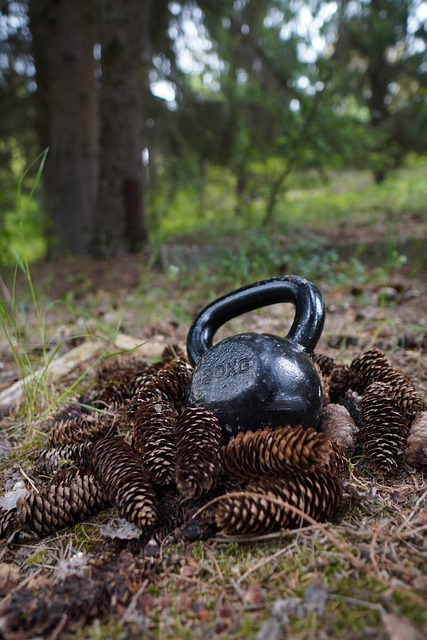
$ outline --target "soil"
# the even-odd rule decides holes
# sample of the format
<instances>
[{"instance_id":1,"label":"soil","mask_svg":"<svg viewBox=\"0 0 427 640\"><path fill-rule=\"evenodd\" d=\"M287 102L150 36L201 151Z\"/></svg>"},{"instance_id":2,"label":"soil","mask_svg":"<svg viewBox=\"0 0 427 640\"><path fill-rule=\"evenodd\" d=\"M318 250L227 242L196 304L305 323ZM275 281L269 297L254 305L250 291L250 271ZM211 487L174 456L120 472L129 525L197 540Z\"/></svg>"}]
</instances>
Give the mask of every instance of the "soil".
<instances>
[{"instance_id":1,"label":"soil","mask_svg":"<svg viewBox=\"0 0 427 640\"><path fill-rule=\"evenodd\" d=\"M243 592L235 588L228 603L213 604L215 618L197 598L200 580L193 546L188 544L161 560L147 559L130 539L119 540L109 546L99 543L95 559L82 561L81 571L78 565L78 554L68 554L66 571L70 588L57 576L60 563L51 550L61 540L54 538L42 547L47 555L46 563L26 563L37 546L0 545L0 637L12 640L37 636L49 638L87 637L73 635L94 619L108 614L127 629L126 638L142 637L146 623L171 608L168 590L176 572L181 576L181 589L177 606L188 637L209 637L239 638L239 623L242 619L241 602L248 598L254 614L263 607L269 588L269 578ZM64 354L90 333L114 333L115 329L141 340L161 340L184 347L191 318L213 297L235 288L214 279L191 281L191 270L201 255L210 261L209 269L215 270L216 251L185 244L163 251L155 265L148 268L149 256L139 255L101 261L87 258L69 259L54 264L44 263L31 267L31 276L39 303L45 335L52 349ZM384 267L391 256L384 227L344 227L322 232L330 246L349 258L362 243L365 269L372 269L372 278L340 283L334 274L322 278L318 284L326 303L326 323L316 351L347 365L357 355L373 347L386 351L395 367L409 378L416 389L427 397L427 258L423 220L400 220L399 240L394 249L397 257L404 249L407 253L407 263L387 270L388 278L376 278L374 268ZM350 559L348 573L358 574L364 555L371 559L375 577L392 592L398 585L415 606L422 606L420 587L426 587L417 558L412 566L410 556L420 551L414 542L410 550L410 538L426 528L427 506L419 501L426 493L424 469L402 475L380 489L385 511L375 507L360 523L348 518L335 531L349 541L340 554ZM245 330L285 335L294 315L285 305L275 305L234 320L218 332L218 338ZM19 439L26 427L22 413L4 411L0 458L6 486L17 477L13 448L19 448ZM25 329L29 357L36 363L41 351L40 320L36 318L25 280L18 274L16 293L19 304L18 325ZM388 579L390 562L385 555L372 557L384 523L388 523L398 537L387 539L391 550L406 534L408 556L398 577ZM18 379L18 371L6 339L1 339L0 391ZM268 628L282 629L275 618L263 625L256 638L279 638ZM417 630L405 619L411 638L426 631L427 623L414 622ZM373 629L370 637L402 638L407 636L388 633L385 618L383 631ZM80 367L61 382L62 387L74 382L82 372ZM29 606L35 629L26 627L24 612ZM4 273L5 292L12 290L13 274ZM156 601L149 584L160 585L163 595ZM225 565L220 570L215 559L212 570L224 579ZM366 544L358 540L362 530L368 532ZM181 637L174 630L165 633L164 638ZM401 613L394 603L388 616ZM211 576L213 599L218 585ZM330 637L326 629L320 628L319 637ZM369 481L364 482L363 491L371 491ZM418 592L411 591L415 579ZM57 565L54 572L49 568L49 563ZM365 638L364 632L351 638ZM214 542L206 554L216 549ZM355 496L362 485L353 488ZM147 637L158 637L153 630ZM408 518L414 523L410 530Z\"/></svg>"}]
</instances>

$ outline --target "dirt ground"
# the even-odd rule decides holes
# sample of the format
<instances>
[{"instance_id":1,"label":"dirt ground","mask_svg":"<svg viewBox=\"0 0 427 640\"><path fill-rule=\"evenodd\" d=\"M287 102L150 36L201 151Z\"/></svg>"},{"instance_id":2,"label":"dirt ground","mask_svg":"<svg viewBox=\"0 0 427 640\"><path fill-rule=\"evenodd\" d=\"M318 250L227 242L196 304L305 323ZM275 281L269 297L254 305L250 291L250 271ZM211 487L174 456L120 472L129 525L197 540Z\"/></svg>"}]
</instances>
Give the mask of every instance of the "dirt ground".
<instances>
[{"instance_id":1,"label":"dirt ground","mask_svg":"<svg viewBox=\"0 0 427 640\"><path fill-rule=\"evenodd\" d=\"M372 475L354 474L347 489L346 504L354 507L338 522L310 528L288 538L256 541L249 545L211 540L201 543L181 542L165 548L141 549L131 536L107 542L99 533L99 527L116 515L112 511L91 526L78 525L78 533L66 530L38 541L17 542L2 540L0 547L0 638L7 640L73 638L208 638L274 640L281 638L372 638L388 640L419 640L427 634L427 568L425 546L427 523L427 488L424 469L405 469L389 482L379 483ZM191 276L185 268L171 269L161 262L148 272L144 255L104 261L82 259L36 265L30 271L39 299L44 335L60 356L82 342L84 336L110 335L116 330L138 339L184 347L190 321L212 296L212 281L191 283ZM417 390L427 398L427 255L421 259L425 246L423 221L415 220L410 230L407 221L401 220L401 249L413 250L405 264L390 270L387 278L340 283L326 276L318 283L326 304L326 325L316 350L345 365L355 357L373 347L386 351L394 367L407 376ZM0 458L4 487L10 489L25 472L25 463L36 454L32 445L20 448L25 437L26 411L4 411L1 427ZM359 228L330 230L327 242L349 256L356 244L367 243L363 256L369 269L382 266L391 252L382 241L385 229ZM243 330L286 335L294 313L284 305L275 305L234 320L218 333L218 338ZM39 323L23 279L18 278L17 291L23 302L17 322L27 325L30 358L35 364L41 353ZM0 392L6 390L19 376L8 342L1 337ZM59 394L83 373L80 366L51 389ZM4 274L5 292L12 290L11 274ZM46 430L46 421L36 422L36 429ZM218 295L232 289L222 282ZM335 573L330 574L329 562L335 565Z\"/></svg>"}]
</instances>

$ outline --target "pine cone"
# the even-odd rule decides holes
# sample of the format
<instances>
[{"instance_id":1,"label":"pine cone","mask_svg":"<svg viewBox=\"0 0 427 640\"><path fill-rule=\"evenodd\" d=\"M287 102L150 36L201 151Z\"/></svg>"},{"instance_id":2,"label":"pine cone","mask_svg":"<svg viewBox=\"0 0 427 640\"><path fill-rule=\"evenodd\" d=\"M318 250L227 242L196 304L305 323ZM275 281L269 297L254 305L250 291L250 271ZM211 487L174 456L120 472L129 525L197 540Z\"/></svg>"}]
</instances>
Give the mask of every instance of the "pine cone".
<instances>
[{"instance_id":1,"label":"pine cone","mask_svg":"<svg viewBox=\"0 0 427 640\"><path fill-rule=\"evenodd\" d=\"M184 521L185 511L183 497L175 493L161 497L162 499L158 507L158 512L156 526L153 532L154 539L161 541L174 530L181 526Z\"/></svg>"},{"instance_id":2,"label":"pine cone","mask_svg":"<svg viewBox=\"0 0 427 640\"><path fill-rule=\"evenodd\" d=\"M167 361L179 359L185 359L185 353L183 349L180 345L176 344L169 344L165 346L165 347L161 355L162 361Z\"/></svg>"},{"instance_id":3,"label":"pine cone","mask_svg":"<svg viewBox=\"0 0 427 640\"><path fill-rule=\"evenodd\" d=\"M363 393L366 388L373 382L378 381L385 370L389 370L391 367L390 362L384 353L378 349L373 348L354 358L350 365L351 379L351 388L359 393Z\"/></svg>"},{"instance_id":4,"label":"pine cone","mask_svg":"<svg viewBox=\"0 0 427 640\"><path fill-rule=\"evenodd\" d=\"M331 375L329 382L329 392L330 402L335 403L339 402L341 398L351 386L352 377L352 373L349 366L345 365L336 365Z\"/></svg>"},{"instance_id":5,"label":"pine cone","mask_svg":"<svg viewBox=\"0 0 427 640\"><path fill-rule=\"evenodd\" d=\"M92 467L95 475L109 499L118 509L120 516L142 528L154 526L156 518L156 497L147 472L144 468L138 454L128 445L124 439L118 436L112 436L99 441L95 446L92 458Z\"/></svg>"},{"instance_id":6,"label":"pine cone","mask_svg":"<svg viewBox=\"0 0 427 640\"><path fill-rule=\"evenodd\" d=\"M150 367L146 369L137 373L130 383L130 393L131 403L135 402L137 395L143 397L144 390L148 384L152 381L155 376L156 372Z\"/></svg>"},{"instance_id":7,"label":"pine cone","mask_svg":"<svg viewBox=\"0 0 427 640\"><path fill-rule=\"evenodd\" d=\"M101 388L112 380L122 380L128 383L139 373L148 369L149 366L145 358L141 357L137 357L130 355L123 355L125 356L108 357L102 361L97 371L98 386Z\"/></svg>"},{"instance_id":8,"label":"pine cone","mask_svg":"<svg viewBox=\"0 0 427 640\"><path fill-rule=\"evenodd\" d=\"M176 454L176 434L175 430L178 414L170 402L159 400L146 400L140 404L135 417L133 432L133 445L135 450L141 454L143 463L148 472L153 483L161 485L172 484L175 480Z\"/></svg>"},{"instance_id":9,"label":"pine cone","mask_svg":"<svg viewBox=\"0 0 427 640\"><path fill-rule=\"evenodd\" d=\"M99 389L96 396L91 403L93 407L101 409L108 409L109 411L113 411L126 403L131 398L130 394L131 388L128 380L111 380L101 389Z\"/></svg>"},{"instance_id":10,"label":"pine cone","mask_svg":"<svg viewBox=\"0 0 427 640\"><path fill-rule=\"evenodd\" d=\"M407 440L407 446L405 452L405 459L408 464L415 467L422 467L427 466L427 411L424 411L417 414L410 427Z\"/></svg>"},{"instance_id":11,"label":"pine cone","mask_svg":"<svg viewBox=\"0 0 427 640\"><path fill-rule=\"evenodd\" d=\"M399 372L391 368L388 372L384 371L383 375L378 380L389 385L390 395L394 401L397 409L406 417L411 421L415 415L424 409L424 403L420 393L416 391L411 382Z\"/></svg>"},{"instance_id":12,"label":"pine cone","mask_svg":"<svg viewBox=\"0 0 427 640\"><path fill-rule=\"evenodd\" d=\"M408 420L396 409L395 404L390 395L389 385L379 382L374 382L366 390L362 397L361 406L361 422L360 439L362 446L362 451L372 469L381 476L390 476L396 473L402 459L408 428Z\"/></svg>"},{"instance_id":13,"label":"pine cone","mask_svg":"<svg viewBox=\"0 0 427 640\"><path fill-rule=\"evenodd\" d=\"M66 445L91 441L104 435L113 429L113 419L110 415L99 413L93 413L91 414L83 414L77 418L72 418L54 422L50 429L48 436L48 448L62 447Z\"/></svg>"},{"instance_id":14,"label":"pine cone","mask_svg":"<svg viewBox=\"0 0 427 640\"><path fill-rule=\"evenodd\" d=\"M50 476L61 466L77 466L81 468L87 468L89 465L93 444L92 442L82 442L80 443L72 444L52 449L46 449L42 451L34 464L37 473Z\"/></svg>"},{"instance_id":15,"label":"pine cone","mask_svg":"<svg viewBox=\"0 0 427 640\"><path fill-rule=\"evenodd\" d=\"M229 477L240 481L248 479L257 479L262 475L279 475L291 468L300 470L314 465L325 465L329 463L332 453L331 447L327 438L311 429L305 429L300 426L293 427L289 425L275 428L267 427L253 432L239 433L222 447L222 456L225 469Z\"/></svg>"},{"instance_id":16,"label":"pine cone","mask_svg":"<svg viewBox=\"0 0 427 640\"><path fill-rule=\"evenodd\" d=\"M7 509L0 506L0 541L3 537L7 537L9 535L10 529L13 529L13 524L16 517L16 508Z\"/></svg>"},{"instance_id":17,"label":"pine cone","mask_svg":"<svg viewBox=\"0 0 427 640\"><path fill-rule=\"evenodd\" d=\"M320 423L320 431L329 439L340 446L345 455L351 456L355 448L355 439L359 429L355 424L347 409L342 405L332 403L323 408Z\"/></svg>"},{"instance_id":18,"label":"pine cone","mask_svg":"<svg viewBox=\"0 0 427 640\"><path fill-rule=\"evenodd\" d=\"M188 362L183 358L165 362L152 366L144 375L140 383L135 396L132 400L129 409L129 416L134 416L138 410L139 405L147 400L154 400L162 402L170 402L177 410L181 410L183 406L187 387L191 372L191 368Z\"/></svg>"},{"instance_id":19,"label":"pine cone","mask_svg":"<svg viewBox=\"0 0 427 640\"><path fill-rule=\"evenodd\" d=\"M157 374L155 382L156 388L161 392L162 396L167 398L174 406L178 410L182 410L185 400L186 392L192 370L190 364L183 357L166 363L162 369Z\"/></svg>"},{"instance_id":20,"label":"pine cone","mask_svg":"<svg viewBox=\"0 0 427 640\"><path fill-rule=\"evenodd\" d=\"M104 407L117 407L123 404L131 398L135 392L135 380L146 373L150 368L145 359L141 358L134 358L127 356L106 360L98 369L98 385L92 393L93 401L93 406Z\"/></svg>"},{"instance_id":21,"label":"pine cone","mask_svg":"<svg viewBox=\"0 0 427 640\"><path fill-rule=\"evenodd\" d=\"M304 513L316 520L331 518L341 505L342 499L342 489L338 476L330 471L321 467L313 467L279 477L263 478L247 485L245 495L241 496L225 495L216 508L216 524L225 534L234 534L265 533L304 524L304 519L285 505L269 501L269 496L280 500L289 505L297 508Z\"/></svg>"},{"instance_id":22,"label":"pine cone","mask_svg":"<svg viewBox=\"0 0 427 640\"><path fill-rule=\"evenodd\" d=\"M146 371L135 377L131 384L132 390L132 396L129 403L126 407L124 417L132 427L135 416L139 409L140 405L151 399L161 401L166 401L166 398L162 398L160 394L155 389L155 382L158 369L153 366Z\"/></svg>"},{"instance_id":23,"label":"pine cone","mask_svg":"<svg viewBox=\"0 0 427 640\"><path fill-rule=\"evenodd\" d=\"M61 408L51 419L51 423L67 421L65 420L78 419L87 416L88 412L88 409L80 403L69 403Z\"/></svg>"},{"instance_id":24,"label":"pine cone","mask_svg":"<svg viewBox=\"0 0 427 640\"><path fill-rule=\"evenodd\" d=\"M338 404L342 405L346 408L354 422L356 426L360 426L361 400L361 396L355 391L348 389L344 394L340 396Z\"/></svg>"},{"instance_id":25,"label":"pine cone","mask_svg":"<svg viewBox=\"0 0 427 640\"><path fill-rule=\"evenodd\" d=\"M335 442L329 440L331 447L332 451L331 460L329 464L325 468L341 476L342 472L347 472L349 468L349 457L341 446Z\"/></svg>"},{"instance_id":26,"label":"pine cone","mask_svg":"<svg viewBox=\"0 0 427 640\"><path fill-rule=\"evenodd\" d=\"M287 514L286 510L262 495L255 495L248 491L239 495L224 495L217 505L215 513L215 521L218 528L223 534L230 535L261 534L267 533L278 530L282 527L286 527Z\"/></svg>"},{"instance_id":27,"label":"pine cone","mask_svg":"<svg viewBox=\"0 0 427 640\"><path fill-rule=\"evenodd\" d=\"M333 370L337 367L334 359L330 357L323 354L317 353L313 353L313 359L314 363L318 366L321 373L327 378L331 377Z\"/></svg>"},{"instance_id":28,"label":"pine cone","mask_svg":"<svg viewBox=\"0 0 427 640\"><path fill-rule=\"evenodd\" d=\"M107 497L93 476L76 468L61 471L57 476L52 485L30 492L24 497L17 500L15 518L18 524L28 531L39 536L46 535L66 526L73 524L82 520L104 508L107 504Z\"/></svg>"},{"instance_id":29,"label":"pine cone","mask_svg":"<svg viewBox=\"0 0 427 640\"><path fill-rule=\"evenodd\" d=\"M220 445L222 436L220 423L214 415L206 409L201 407L188 407L180 414L177 425L177 463L176 480L179 491L187 498L196 498L208 492L215 486L222 467Z\"/></svg>"}]
</instances>

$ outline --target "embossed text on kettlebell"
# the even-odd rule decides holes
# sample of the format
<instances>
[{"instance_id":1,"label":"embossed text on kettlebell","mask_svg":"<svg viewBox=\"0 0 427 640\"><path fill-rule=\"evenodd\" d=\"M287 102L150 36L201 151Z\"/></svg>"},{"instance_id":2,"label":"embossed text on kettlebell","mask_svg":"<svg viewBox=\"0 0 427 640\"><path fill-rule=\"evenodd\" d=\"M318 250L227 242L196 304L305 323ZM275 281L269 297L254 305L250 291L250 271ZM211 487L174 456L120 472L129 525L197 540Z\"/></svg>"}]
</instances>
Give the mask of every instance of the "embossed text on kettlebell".
<instances>
[{"instance_id":1,"label":"embossed text on kettlebell","mask_svg":"<svg viewBox=\"0 0 427 640\"><path fill-rule=\"evenodd\" d=\"M250 370L252 359L246 358L245 357L239 359L235 358L223 364L216 364L211 367L205 367L202 374L202 384L206 385L210 384L213 380L215 378L219 380L224 380L235 377L239 375L245 374Z\"/></svg>"}]
</instances>

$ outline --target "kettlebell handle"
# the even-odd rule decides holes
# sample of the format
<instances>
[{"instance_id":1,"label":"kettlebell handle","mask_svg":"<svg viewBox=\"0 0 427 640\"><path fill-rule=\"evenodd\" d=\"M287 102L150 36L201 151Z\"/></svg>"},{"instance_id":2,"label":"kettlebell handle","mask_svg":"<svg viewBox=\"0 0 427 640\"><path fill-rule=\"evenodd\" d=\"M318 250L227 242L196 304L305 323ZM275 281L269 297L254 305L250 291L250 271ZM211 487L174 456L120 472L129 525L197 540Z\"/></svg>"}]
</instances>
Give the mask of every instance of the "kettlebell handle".
<instances>
[{"instance_id":1,"label":"kettlebell handle","mask_svg":"<svg viewBox=\"0 0 427 640\"><path fill-rule=\"evenodd\" d=\"M323 329L325 317L325 308L322 296L317 287L309 281L299 276L290 275L271 278L238 289L219 298L204 308L194 321L189 331L187 341L187 350L189 359L192 365L196 364L200 359L212 346L214 335L219 328L228 321L244 313L266 306L278 303L293 303L295 307L295 318L286 338L298 345L311 354L319 339Z\"/></svg>"}]
</instances>

